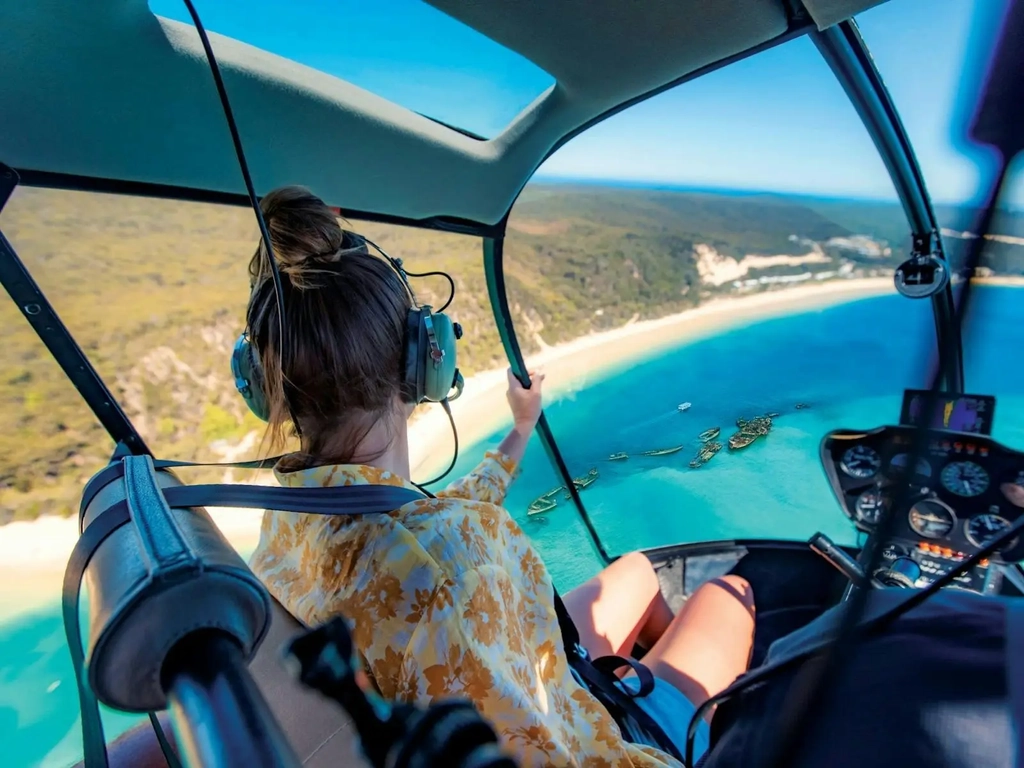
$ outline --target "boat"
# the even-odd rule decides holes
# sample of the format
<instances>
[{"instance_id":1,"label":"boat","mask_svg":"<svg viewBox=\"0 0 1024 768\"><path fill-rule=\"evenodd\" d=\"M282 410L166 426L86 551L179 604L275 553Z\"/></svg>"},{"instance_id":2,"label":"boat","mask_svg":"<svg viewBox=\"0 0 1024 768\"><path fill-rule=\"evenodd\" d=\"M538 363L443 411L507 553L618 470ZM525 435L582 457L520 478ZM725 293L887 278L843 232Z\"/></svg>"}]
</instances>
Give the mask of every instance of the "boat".
<instances>
[{"instance_id":1,"label":"boat","mask_svg":"<svg viewBox=\"0 0 1024 768\"><path fill-rule=\"evenodd\" d=\"M680 445L666 448L648 450L640 452L640 455L649 457L669 455L680 451L685 446L681 443Z\"/></svg>"},{"instance_id":2,"label":"boat","mask_svg":"<svg viewBox=\"0 0 1024 768\"><path fill-rule=\"evenodd\" d=\"M557 506L557 502L554 501L554 497L561 491L565 491L565 486L558 486L535 499L528 507L528 515L532 515L539 514L550 511Z\"/></svg>"},{"instance_id":3,"label":"boat","mask_svg":"<svg viewBox=\"0 0 1024 768\"><path fill-rule=\"evenodd\" d=\"M750 445L757 440L759 436L740 431L730 437L728 441L729 448L732 450L736 450L744 448Z\"/></svg>"},{"instance_id":4,"label":"boat","mask_svg":"<svg viewBox=\"0 0 1024 768\"><path fill-rule=\"evenodd\" d=\"M542 496L534 501L528 506L527 514L531 516L548 512L558 507L556 501L545 496Z\"/></svg>"},{"instance_id":5,"label":"boat","mask_svg":"<svg viewBox=\"0 0 1024 768\"><path fill-rule=\"evenodd\" d=\"M593 468L588 471L587 475L573 479L573 484L578 491L581 491L587 488L591 485L598 479L599 475L597 468ZM571 499L571 495L567 489L563 497L566 499ZM563 490L560 488L556 490Z\"/></svg>"},{"instance_id":6,"label":"boat","mask_svg":"<svg viewBox=\"0 0 1024 768\"><path fill-rule=\"evenodd\" d=\"M773 425L773 417L769 414L766 415L756 416L750 419L737 419L736 423L739 428L741 433L756 436L763 436L769 433Z\"/></svg>"},{"instance_id":7,"label":"boat","mask_svg":"<svg viewBox=\"0 0 1024 768\"><path fill-rule=\"evenodd\" d=\"M782 415L778 412L769 412L767 415L768 418L774 419L779 417Z\"/></svg>"},{"instance_id":8,"label":"boat","mask_svg":"<svg viewBox=\"0 0 1024 768\"><path fill-rule=\"evenodd\" d=\"M692 403L688 402L684 402L677 406L678 411L683 412L687 411L692 407Z\"/></svg>"},{"instance_id":9,"label":"boat","mask_svg":"<svg viewBox=\"0 0 1024 768\"><path fill-rule=\"evenodd\" d=\"M713 427L702 432L697 438L702 442L707 442L719 436L721 429L720 427Z\"/></svg>"},{"instance_id":10,"label":"boat","mask_svg":"<svg viewBox=\"0 0 1024 768\"><path fill-rule=\"evenodd\" d=\"M359 90L341 80L342 74L321 73L226 35L215 37L214 47L224 54L227 87L245 119L241 128L246 144L259 148L252 159L260 193L286 182L308 183L341 211L364 214L369 219L419 227L426 236L463 237L466 252L484 240L484 274L492 306L472 304L477 326L502 340L507 356L522 361L517 349L537 338L536 326L505 288L510 264L523 265L512 253L536 243L561 276L559 246L552 244L573 211L554 221L539 217L520 230L503 224L520 216L510 205L523 190L528 197L531 175L548 157L552 148L586 132L606 116L649 97L659 89L716 71L715 78L737 64L747 71L756 71L763 50L775 44L805 47L810 58L816 49L825 59L810 60L820 71L832 70L842 82L834 91L846 94L855 108L846 110L851 121L860 117L866 124L884 162L876 163L880 173L887 172L900 192L898 204L915 231L903 230L908 243L913 234L926 249L942 255L939 228L925 183L931 174L917 163L912 145L876 65L887 58L871 56L866 41L876 37L858 34L855 17L870 7L888 5L874 0L840 0L799 2L740 0L730 3L688 3L683 12L673 3L630 3L629 16L641 30L656 30L664 34L622 34L624 13L612 3L590 3L581 14L580 3L459 3L450 1L429 4L445 10L465 34L496 41L512 55L541 63L550 80L518 117L483 129L488 137L473 137L472 130L427 102L421 114ZM100 0L79 13L80 3L65 3L68 12L57 18L50 3L7 1L4 30L7 45L0 47L0 70L18 74L0 79L0 89L7 112L0 147L0 179L7 179L0 195L1 209L13 187L12 207L51 187L73 187L84 211L102 193L119 193L118 206L139 202L133 195L158 197L168 212L181 203L195 210L210 200L232 203L244 201L245 187L216 142L224 143L224 126L209 82L201 82L202 51L184 22L153 15L144 0ZM93 614L85 654L89 680L106 681L108 698L111 680L158 680L163 669L166 690L196 692L191 704L182 705L180 694L166 697L174 715L176 735L190 747L189 763L212 766L228 744L294 744L295 758L278 760L267 754L266 765L306 764L315 760L324 764L347 764L358 746L349 715L340 707L326 706L286 670L280 649L310 629L268 596L226 543L220 551L219 535L208 535L202 547L185 547L199 557L197 568L176 570L174 583L156 581L161 590L155 610L148 610L148 584L113 608L100 598L127 594L122 587L143 584L160 564L148 563L132 534L109 536L100 544L85 576ZM989 496L947 498L956 508L955 540L942 538L931 517L918 516L925 538L915 536L904 523L898 536L886 540L868 521L870 511L849 491L862 481L850 477L840 465L846 452L858 446L889 456L897 450L912 450L906 430L881 426L866 434L867 424L837 425L857 427L855 436L841 429L824 436L820 455L828 480L809 472L805 482L780 487L769 480L746 489L750 515L736 514L727 537L711 526L689 528L697 540L676 543L663 539L644 553L657 570L660 594L671 606L682 605L698 586L729 572L746 576L753 595L770 595L766 621L759 621L750 666L759 672L769 646L777 663L789 634L846 607L874 606L872 598L908 586L908 573L923 564L922 580L936 587L953 574L949 560L941 556L922 557L921 551L969 547L960 523L985 517ZM899 676L897 693L905 707L860 707L853 719L834 702L866 700L865 692L850 689L861 681L868 690L881 690L898 666L859 664L858 675L849 674L850 659L878 658L871 652L899 633L905 623L893 613L868 631L851 633L846 653L836 654L834 674L821 675L819 684L791 686L801 699L775 685L789 687L786 669L799 673L813 672L798 657L775 667L782 672L744 676L761 686L758 696L779 706L753 707L741 693L716 711L716 746L706 762L709 768L748 764L754 761L728 761L727 748L737 741L729 723L739 721L748 733L771 734L781 744L791 744L789 765L807 765L807 751L813 749L819 765L840 764L867 766L894 746L911 755L934 750L938 742L955 751L941 736L956 736L962 700L994 702L993 710L1012 713L1007 717L977 718L971 725L972 744L983 745L986 755L961 761L968 768L987 764L987 754L1009 755L1011 747L990 725L1017 735L1004 722L1013 717L1005 669L993 685L982 675L965 676L962 658L974 658L970 652L957 654L956 642L968 639L980 618L1005 604L1008 617L1021 591L1021 574L1015 562L1002 562L993 554L993 563L977 563L952 585L972 591L973 605L944 586L943 624L934 631L923 621L917 631L927 642L929 632L942 630L940 640L951 647L938 676L951 680L970 679L961 699L925 689L914 674ZM148 413L136 413L125 387L105 388L89 357L110 363L83 323L61 322L43 293L27 279L36 259L24 257L25 268L5 238L0 261L11 294L18 285L30 287L30 297L16 301L52 350L63 350L57 359L117 448L117 461L150 452L140 435L145 432ZM955 312L948 311L949 299L939 295L913 308L933 312L934 323L919 349L941 351L946 385L952 391L962 387L965 351L997 354L983 327L979 332L962 335ZM779 520L777 529L763 525L768 514L757 507L760 498L813 505L823 527L840 528L828 514L846 516L864 535L856 545L840 549L819 532L806 544L818 521L808 515ZM161 661L165 650L179 643L201 651L177 655L182 672L192 673L180 661L185 656L196 658L210 673L204 680L241 681L226 695L213 695ZM230 661L223 667L195 641L217 627L222 614L233 621L240 642L222 655ZM106 487L99 481L92 505L83 505L81 522L87 533L97 533L96 521L113 519L98 500L110 495L124 499L124 486L119 479ZM609 537L626 526L580 526L580 537L589 536L606 564L611 559L604 553L625 551L624 542ZM147 532L147 551L159 554L180 550L181 532L162 525ZM187 282L196 245L219 238L212 226L203 239L193 230L176 252ZM1014 111L1001 104L997 87L980 123L1000 129ZM799 714L800 701L823 702L812 727L810 718L787 718L800 729L795 733L775 720L778 712ZM622 516L639 515L649 499L642 484L622 495ZM953 724L940 736L921 727L920 714L931 705ZM883 563L878 571L864 575L862 565L868 553L904 552L897 565ZM918 337L880 330L881 343L905 356ZM17 211L19 231L46 219L27 204ZM240 324L236 307L244 298L233 293L223 306L210 306L210 317L221 311ZM221 599L232 609L232 596L250 593L252 611L217 611ZM195 496L197 513L174 514L178 526L201 525L206 516ZM165 701L161 696L130 699L125 708L140 713ZM143 633L130 635L133 643L115 643L129 618L133 624L141 613ZM243 589L229 586L220 569L230 560L232 569L251 583ZM139 263L126 263L134 269L164 262L155 249L139 252ZM147 514L162 515L155 493L134 500ZM75 245L88 250L104 210L90 217L89 238ZM24 709L36 710L45 695L41 685L37 693L25 695ZM735 375L757 380L757 368L737 361ZM61 287L59 273L51 270L44 281L60 297ZM868 373L877 360L852 345L845 354L864 354L863 367ZM101 730L85 727L87 746L94 753ZM548 541L552 560L577 554ZM581 238L571 244L576 254L585 254L594 241ZM825 500L813 484L828 481L835 499ZM532 518L540 535L547 533L548 518L541 514ZM173 418L188 423L183 402L175 401ZM202 567L210 549L220 556L216 569ZM57 468L78 480L82 469L69 463ZM741 225L760 237L752 217L740 216ZM87 708L87 679L78 681L83 710ZM545 435L556 448L572 432ZM578 482L566 473L554 495ZM718 452L702 453L689 465L699 467ZM573 733L546 734L542 737L568 743ZM1008 27L1002 37L1020 41L1019 27ZM779 348L787 353L802 353L797 340ZM549 303L550 286L541 282L536 291ZM593 219L583 222L596 230L600 209L591 208ZM517 281L526 300L530 298L532 283ZM246 691L261 691L256 707L246 699ZM453 120L454 128L424 115L434 114ZM997 231L972 233L978 244ZM830 114L841 106L837 100L820 108ZM928 600L928 593L906 589L905 594ZM22 196L18 174L33 188ZM660 526L666 537L677 534L676 526ZM218 298L228 292L205 290L204 297ZM69 634L78 612L67 611ZM190 610L199 594L205 611ZM74 718L59 712L65 731ZM615 40L615 56L608 56L607 40ZM971 461L1001 466L976 454ZM52 746L32 743L41 756ZM683 97L693 82L681 85L676 93ZM214 377L226 378L220 359ZM95 449L107 455L106 436ZM211 712L209 719L196 718L197 709ZM973 91L962 89L956 95L966 101ZM486 327L487 307L497 323ZM687 514L714 514L700 506ZM120 307L101 307L116 318ZM97 56L97 51L117 51L117 56ZM827 697L819 698L820 685L828 686ZM343 137L343 141L322 141L322 136ZM749 123L749 110L735 110ZM997 445L993 439L979 435L986 445ZM422 702L412 709L418 716L425 708ZM614 153L614 131L606 133ZM649 154L655 158L661 148L652 145ZM662 311L652 303L644 314ZM999 446L1001 456L1018 455ZM974 302L986 303L985 296L974 294ZM851 746L856 755L836 753ZM787 104L782 102L777 117L781 120ZM1000 645L1013 647L1005 633ZM77 587L65 597L80 598ZM998 56L1001 48L994 44L988 48ZM0 226L7 230L7 217L0 217ZM224 722L238 725L225 733ZM578 538L567 546L583 548ZM791 136L780 123L778 134ZM175 592L184 585L185 600ZM578 481L593 484L590 474ZM355 685L350 690L363 704ZM672 299L679 299L676 280ZM852 594L865 600L845 601ZM83 338L76 344L72 329ZM87 727L87 711L79 719ZM1000 199L996 189L987 198ZM343 167L344 173L324 172ZM178 446L167 442L162 451ZM579 763L591 756L578 754ZM797 403L796 411L811 405ZM114 336L100 336L108 344ZM894 424L899 413L887 417ZM594 303L604 298L595 292Z\"/></svg>"},{"instance_id":11,"label":"boat","mask_svg":"<svg viewBox=\"0 0 1024 768\"><path fill-rule=\"evenodd\" d=\"M701 446L696 455L691 461L689 465L692 468L698 468L712 459L723 447L721 443L717 442L708 442Z\"/></svg>"},{"instance_id":12,"label":"boat","mask_svg":"<svg viewBox=\"0 0 1024 768\"><path fill-rule=\"evenodd\" d=\"M706 457L704 462L708 461L718 453L723 448L723 444L718 442L710 442L700 449L699 455Z\"/></svg>"},{"instance_id":13,"label":"boat","mask_svg":"<svg viewBox=\"0 0 1024 768\"><path fill-rule=\"evenodd\" d=\"M769 433L773 425L772 419L764 417L757 417L749 422L741 431L742 432L758 436L763 436Z\"/></svg>"},{"instance_id":14,"label":"boat","mask_svg":"<svg viewBox=\"0 0 1024 768\"><path fill-rule=\"evenodd\" d=\"M619 461L628 459L628 453L623 452L616 453L610 454L607 460L610 461Z\"/></svg>"}]
</instances>

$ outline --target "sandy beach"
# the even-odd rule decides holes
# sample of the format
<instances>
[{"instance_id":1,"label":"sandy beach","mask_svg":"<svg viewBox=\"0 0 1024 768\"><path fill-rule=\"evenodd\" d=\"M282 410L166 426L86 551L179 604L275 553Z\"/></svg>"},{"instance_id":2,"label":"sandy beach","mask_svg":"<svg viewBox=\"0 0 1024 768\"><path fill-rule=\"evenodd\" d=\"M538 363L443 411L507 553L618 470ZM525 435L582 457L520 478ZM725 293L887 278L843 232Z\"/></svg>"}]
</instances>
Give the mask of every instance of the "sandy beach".
<instances>
[{"instance_id":1,"label":"sandy beach","mask_svg":"<svg viewBox=\"0 0 1024 768\"><path fill-rule=\"evenodd\" d=\"M550 346L527 359L527 365L546 374L544 386L546 401L583 389L613 369L652 357L659 351L698 337L761 319L824 307L842 302L895 292L890 278L871 278L827 282L710 301L697 308L655 320L633 322L609 331L589 334L566 343ZM469 445L491 434L510 421L505 400L507 381L505 368L472 376L466 384L465 395L451 404L461 445ZM410 458L414 478L428 478L447 467L453 446L447 417L439 407L417 420L410 428Z\"/></svg>"},{"instance_id":2,"label":"sandy beach","mask_svg":"<svg viewBox=\"0 0 1024 768\"><path fill-rule=\"evenodd\" d=\"M857 299L894 293L890 277L833 281L711 301L693 310L655 320L632 322L613 330L591 334L563 344L550 346L526 360L530 368L545 372L545 401L550 401L587 387L615 368L640 361L683 342L764 318L815 309ZM59 600L62 575L78 535L76 519L46 518L30 522L15 522L0 528L0 621ZM507 375L503 368L474 375L467 381L463 397L451 403L462 447L470 446L510 422L505 396ZM410 424L410 457L414 480L424 480L448 466L453 445L447 415L437 406ZM261 514L258 510L209 509L212 516L230 542L245 555L257 544ZM987 284L1006 284L999 278L980 281Z\"/></svg>"}]
</instances>

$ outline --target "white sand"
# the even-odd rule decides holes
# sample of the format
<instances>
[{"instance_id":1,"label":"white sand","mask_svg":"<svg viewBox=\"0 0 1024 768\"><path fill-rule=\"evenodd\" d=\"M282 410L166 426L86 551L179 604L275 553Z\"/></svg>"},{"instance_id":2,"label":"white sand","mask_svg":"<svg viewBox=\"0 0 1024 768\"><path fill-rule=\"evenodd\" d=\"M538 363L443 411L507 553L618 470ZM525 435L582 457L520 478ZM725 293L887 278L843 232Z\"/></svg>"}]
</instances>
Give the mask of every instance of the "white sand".
<instances>
[{"instance_id":1,"label":"white sand","mask_svg":"<svg viewBox=\"0 0 1024 768\"><path fill-rule=\"evenodd\" d=\"M894 292L891 279L875 278L828 282L711 301L701 307L657 320L634 322L610 331L593 333L570 342L547 347L527 361L530 368L545 372L545 400L582 390L609 369L651 357L657 351L695 337L758 319ZM47 517L31 522L17 522L0 527L0 621L58 600L63 572L77 538L77 520ZM508 385L504 368L473 375L466 383L464 396L451 404L462 447L469 446L511 422L504 394ZM414 479L425 480L448 465L452 449L451 430L443 410L437 406L410 425L410 456ZM258 540L261 513L257 510L211 509L210 513L229 541L241 552L250 552Z\"/></svg>"}]
</instances>

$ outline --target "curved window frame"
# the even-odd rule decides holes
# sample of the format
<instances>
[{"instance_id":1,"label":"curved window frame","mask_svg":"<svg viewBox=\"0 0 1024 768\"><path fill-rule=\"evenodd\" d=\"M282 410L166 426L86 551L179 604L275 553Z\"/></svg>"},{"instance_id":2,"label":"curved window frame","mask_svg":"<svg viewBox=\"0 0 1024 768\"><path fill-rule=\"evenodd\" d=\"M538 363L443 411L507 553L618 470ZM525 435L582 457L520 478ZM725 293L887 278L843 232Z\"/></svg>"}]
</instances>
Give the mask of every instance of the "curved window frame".
<instances>
[{"instance_id":1,"label":"curved window frame","mask_svg":"<svg viewBox=\"0 0 1024 768\"><path fill-rule=\"evenodd\" d=\"M910 229L913 254L944 254L941 235L922 173L899 115L854 21L849 20L822 31L811 29L788 33L759 47L702 69L661 89L666 90L804 34L808 34L846 93L875 145L896 190ZM522 381L528 381L527 371L509 308L503 272L503 242L510 209L503 221L502 235L484 240L485 275L500 336L514 374ZM955 318L952 288L949 284L931 299L936 331L935 346L944 388L951 391L964 391L963 357L960 330ZM552 464L571 495L571 499L587 530L596 553L606 563L613 561L593 524L568 471L547 420L543 416L538 425L539 435ZM556 144L544 160L583 130L635 103L631 102L607 113Z\"/></svg>"}]
</instances>

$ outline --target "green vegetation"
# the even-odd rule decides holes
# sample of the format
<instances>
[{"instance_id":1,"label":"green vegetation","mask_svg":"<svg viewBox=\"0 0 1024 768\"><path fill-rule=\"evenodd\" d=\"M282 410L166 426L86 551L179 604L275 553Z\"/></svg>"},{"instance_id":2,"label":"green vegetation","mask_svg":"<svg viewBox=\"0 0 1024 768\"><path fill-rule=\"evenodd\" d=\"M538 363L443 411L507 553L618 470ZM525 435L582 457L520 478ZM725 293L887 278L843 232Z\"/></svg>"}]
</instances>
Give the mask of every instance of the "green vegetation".
<instances>
[{"instance_id":1,"label":"green vegetation","mask_svg":"<svg viewBox=\"0 0 1024 768\"><path fill-rule=\"evenodd\" d=\"M248 292L247 266L258 236L252 212L245 208L49 190L19 189L0 215L0 225L48 298L152 449L161 457L212 462L255 457L263 428L235 392L229 366L231 348L242 327ZM0 387L0 523L47 514L67 515L76 512L82 486L107 460L113 446L106 433L13 304L5 298L0 301L0 321L5 329ZM478 239L417 229L353 222L354 226L419 272L445 267L457 281L456 315L466 330L461 366L468 374L500 364L501 350L486 294ZM448 291L444 279L430 278L415 285L421 301L438 305ZM217 482L223 477L223 470L188 470L190 480ZM251 433L256 433L245 452L236 447Z\"/></svg>"},{"instance_id":2,"label":"green vegetation","mask_svg":"<svg viewBox=\"0 0 1024 768\"><path fill-rule=\"evenodd\" d=\"M248 293L247 264L258 234L249 209L119 196L21 189L0 215L0 225L75 337L153 450L162 457L199 461L239 460L256 456L263 428L235 393L229 370L230 350L241 328ZM736 289L731 278L716 283L703 279L696 246L710 246L724 261L754 255L805 255L813 245L822 251L814 264L753 264L741 278L784 277L809 270L832 273L845 263L853 274L886 273L906 251L906 225L897 206L760 195L729 195L573 185L531 185L521 196L510 219L504 258L509 298L522 345L526 351L627 322L676 312ZM0 300L0 322L5 327L0 400L0 522L75 512L83 483L107 460L112 447L107 435L12 303ZM466 375L503 364L504 358L489 305L478 238L355 221L351 224L415 271L446 270L456 278L457 294L451 313L466 329L459 360ZM1024 275L1024 247L999 244L997 271ZM889 253L869 255L827 245L830 239L866 235ZM447 294L444 279L415 280L420 301L438 306ZM223 470L190 470L189 479L219 481ZM1018 237L1024 232L1019 217L1009 217L1005 230ZM954 211L943 219L959 229L964 212ZM741 290L761 290L775 285L754 282Z\"/></svg>"}]
</instances>

